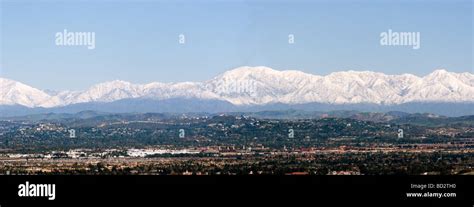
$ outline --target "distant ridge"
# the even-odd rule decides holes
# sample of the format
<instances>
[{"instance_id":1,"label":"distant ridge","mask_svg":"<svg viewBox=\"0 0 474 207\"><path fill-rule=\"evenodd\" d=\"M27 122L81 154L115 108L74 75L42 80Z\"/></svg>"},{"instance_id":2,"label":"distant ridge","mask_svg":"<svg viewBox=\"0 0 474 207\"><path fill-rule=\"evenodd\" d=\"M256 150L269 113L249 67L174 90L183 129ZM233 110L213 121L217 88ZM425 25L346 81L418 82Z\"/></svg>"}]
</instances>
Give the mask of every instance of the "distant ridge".
<instances>
[{"instance_id":1,"label":"distant ridge","mask_svg":"<svg viewBox=\"0 0 474 207\"><path fill-rule=\"evenodd\" d=\"M109 113L90 111L83 111L76 113L49 113L21 116L0 118L0 120L21 121L41 121L72 122L79 120L89 120L94 123L98 123L102 121L152 121L170 119L207 117L209 118L219 116L230 116L263 119L317 119L334 118L351 119L364 121L399 124L408 124L426 126L446 126L456 124L474 125L474 115L467 116L453 117L440 116L435 114L427 113L407 113L398 111L382 112L370 112L348 111L347 110L323 112L319 111L286 110L280 111L241 112L217 113Z\"/></svg>"},{"instance_id":2,"label":"distant ridge","mask_svg":"<svg viewBox=\"0 0 474 207\"><path fill-rule=\"evenodd\" d=\"M455 73L444 70L436 70L423 77L408 74L396 75L387 75L382 73L366 71L349 71L335 72L325 76L313 75L294 70L286 71L280 71L261 66L257 67L249 67L245 66L234 69L221 74L210 80L202 82L195 82L135 84L118 80L97 84L84 91L61 91L57 92L45 91L8 79L0 78L0 107L6 110L21 106L33 109L45 110L49 109L54 110L77 108L81 110L96 110L93 108L105 106L127 110L142 107L151 111L207 111L214 106L213 111L232 111L261 109L265 110L280 106L285 109L294 108L303 108L310 105L321 108L351 109L352 105L356 108L378 108L383 111L401 108L400 111L415 112L418 105L421 112L430 112L429 106L443 105L449 107L449 104L470 105L474 103L474 75L470 73ZM474 114L468 110L458 114ZM423 106L428 106L428 111L424 111Z\"/></svg>"}]
</instances>

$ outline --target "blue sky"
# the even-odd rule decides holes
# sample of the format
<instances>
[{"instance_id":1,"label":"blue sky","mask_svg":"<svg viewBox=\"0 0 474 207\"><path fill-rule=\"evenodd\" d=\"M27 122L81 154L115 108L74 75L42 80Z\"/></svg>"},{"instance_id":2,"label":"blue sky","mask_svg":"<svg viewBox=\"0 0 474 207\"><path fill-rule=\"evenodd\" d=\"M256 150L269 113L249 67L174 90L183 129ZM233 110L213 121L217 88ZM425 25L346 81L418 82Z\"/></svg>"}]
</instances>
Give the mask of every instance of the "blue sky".
<instances>
[{"instance_id":1,"label":"blue sky","mask_svg":"<svg viewBox=\"0 0 474 207\"><path fill-rule=\"evenodd\" d=\"M189 1L42 1L15 1L1 0L1 51L0 76L23 82L41 89L70 90L84 89L93 84L118 79L135 83L193 81L207 80L227 70L240 66L268 66L278 70L291 69L322 75L341 70L369 70L391 74L412 73L421 76L441 67L454 72L473 72L473 4L471 0L439 1L385 1L381 0L321 1L217 1L213 0ZM421 48L415 51L409 47L384 47L380 45L380 33L390 30L402 32L421 32ZM84 47L59 47L55 45L55 34L64 30L75 32L96 32L96 48L90 51ZM186 45L178 44L178 34L186 35ZM288 44L288 34L295 34L295 44Z\"/></svg>"}]
</instances>

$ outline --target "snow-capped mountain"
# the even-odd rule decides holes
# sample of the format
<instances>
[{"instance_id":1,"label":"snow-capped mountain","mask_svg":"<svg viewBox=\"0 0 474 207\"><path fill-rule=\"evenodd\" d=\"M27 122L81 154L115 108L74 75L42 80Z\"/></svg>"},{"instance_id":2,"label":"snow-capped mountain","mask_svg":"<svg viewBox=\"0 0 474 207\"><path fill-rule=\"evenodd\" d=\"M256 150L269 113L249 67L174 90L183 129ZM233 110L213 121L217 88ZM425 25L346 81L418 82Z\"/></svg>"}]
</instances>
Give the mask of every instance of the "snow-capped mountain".
<instances>
[{"instance_id":1,"label":"snow-capped mountain","mask_svg":"<svg viewBox=\"0 0 474 207\"><path fill-rule=\"evenodd\" d=\"M43 107L48 108L81 103L110 102L126 99L140 99L163 100L178 98L190 99L226 101L239 106L245 105L288 104L322 103L327 104L352 104L367 103L385 105L390 105L414 102L474 102L474 75L470 73L454 73L443 70L437 70L423 77L408 74L396 75L387 75L382 73L366 71L351 71L335 72L325 76L314 75L292 70L280 71L261 66L259 67L240 67L226 72L210 80L203 82L162 83L156 82L141 85L118 80L97 84L83 91L63 91L55 92L39 90L16 81L0 78L0 105L20 105L30 107Z\"/></svg>"},{"instance_id":2,"label":"snow-capped mountain","mask_svg":"<svg viewBox=\"0 0 474 207\"><path fill-rule=\"evenodd\" d=\"M33 107L40 106L45 103L51 103L52 106L59 104L60 103L54 103L53 97L46 93L40 90L18 82L8 79L0 78L0 105L21 105L29 107Z\"/></svg>"}]
</instances>

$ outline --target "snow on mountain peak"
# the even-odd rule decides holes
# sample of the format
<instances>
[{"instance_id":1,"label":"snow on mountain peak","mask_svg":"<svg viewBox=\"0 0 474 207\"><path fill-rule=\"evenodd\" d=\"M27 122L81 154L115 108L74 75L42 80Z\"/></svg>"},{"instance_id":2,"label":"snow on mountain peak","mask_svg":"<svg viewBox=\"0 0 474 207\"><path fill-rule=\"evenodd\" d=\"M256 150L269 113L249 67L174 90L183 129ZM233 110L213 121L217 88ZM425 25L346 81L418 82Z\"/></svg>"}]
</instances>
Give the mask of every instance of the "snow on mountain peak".
<instances>
[{"instance_id":1,"label":"snow on mountain peak","mask_svg":"<svg viewBox=\"0 0 474 207\"><path fill-rule=\"evenodd\" d=\"M44 92L35 88L29 86L22 83L11 80L4 78L0 78L0 105L13 105L17 104L29 107L33 107L41 105L41 103L49 101L51 98L51 96Z\"/></svg>"},{"instance_id":2,"label":"snow on mountain peak","mask_svg":"<svg viewBox=\"0 0 474 207\"><path fill-rule=\"evenodd\" d=\"M450 73L445 69L437 69L435 70L431 73L429 74L443 74Z\"/></svg>"},{"instance_id":3,"label":"snow on mountain peak","mask_svg":"<svg viewBox=\"0 0 474 207\"><path fill-rule=\"evenodd\" d=\"M97 84L92 87L127 87L131 85L133 85L129 82L128 82L120 80L112 80L114 81L109 81Z\"/></svg>"},{"instance_id":4,"label":"snow on mountain peak","mask_svg":"<svg viewBox=\"0 0 474 207\"><path fill-rule=\"evenodd\" d=\"M279 71L265 66L252 67L244 66L223 73L208 81L202 82L161 83L157 82L146 84L135 84L121 80L117 80L96 84L83 91L45 92L12 80L0 78L0 105L22 105L30 107L51 107L90 102L110 102L123 99L142 98L156 99L160 100L174 98L191 98L227 101L237 105L262 105L272 103L299 104L312 102L336 104L356 103L397 104L412 102L428 101L433 102L474 102L474 75L470 73L453 73L442 69L436 70L423 77L408 74L396 75L387 75L383 73L368 71L354 71L354 70L335 72L325 76L314 75L294 70Z\"/></svg>"}]
</instances>

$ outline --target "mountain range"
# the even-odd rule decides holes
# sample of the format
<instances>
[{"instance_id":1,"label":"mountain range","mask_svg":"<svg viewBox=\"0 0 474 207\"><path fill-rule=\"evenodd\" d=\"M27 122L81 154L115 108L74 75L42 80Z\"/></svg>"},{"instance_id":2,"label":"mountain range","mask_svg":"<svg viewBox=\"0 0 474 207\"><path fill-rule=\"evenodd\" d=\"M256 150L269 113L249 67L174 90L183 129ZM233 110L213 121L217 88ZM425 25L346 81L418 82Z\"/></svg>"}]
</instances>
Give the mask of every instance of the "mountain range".
<instances>
[{"instance_id":1,"label":"mountain range","mask_svg":"<svg viewBox=\"0 0 474 207\"><path fill-rule=\"evenodd\" d=\"M133 84L129 82L118 80L96 84L83 91L57 91L41 90L13 80L0 78L0 111L9 115L13 113L60 111L73 111L110 109L119 112L148 110L153 112L172 111L180 111L185 107L187 111L228 111L261 110L285 108L292 108L318 110L328 107L332 110L337 109L346 109L351 110L359 107L378 110L397 110L413 112L431 112L452 115L449 108L453 106L460 106L462 110L459 115L473 114L474 94L474 74L466 72L462 73L449 72L445 70L436 70L422 78L411 74L389 75L377 72L365 71L348 71L336 72L323 76L310 74L294 70L280 71L261 66L257 67L250 67L246 66L230 70L207 81L195 82ZM417 111L410 106L416 104L416 108L425 110ZM409 106L410 110L403 110L404 106ZM434 104L439 107L430 111Z\"/></svg>"}]
</instances>

